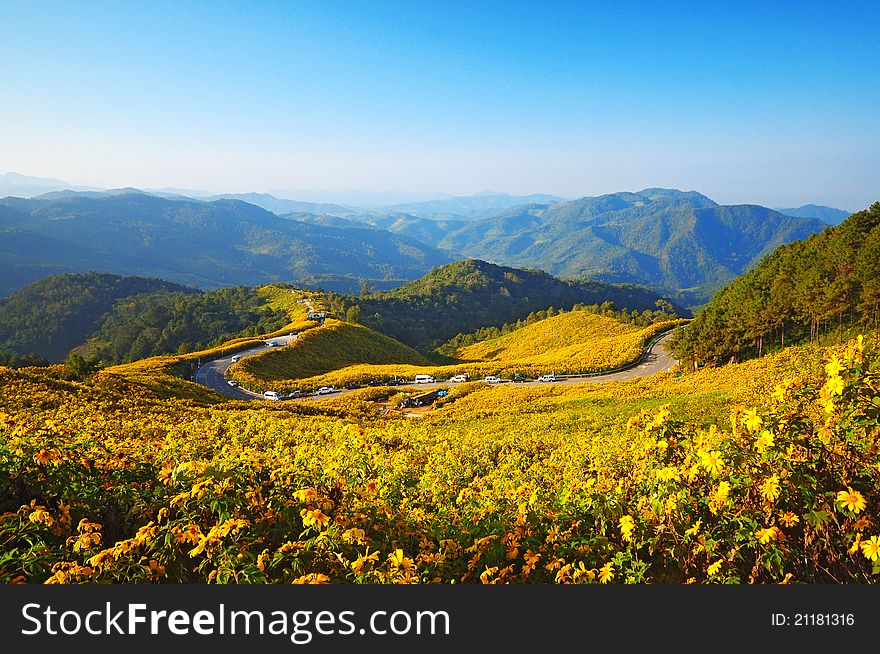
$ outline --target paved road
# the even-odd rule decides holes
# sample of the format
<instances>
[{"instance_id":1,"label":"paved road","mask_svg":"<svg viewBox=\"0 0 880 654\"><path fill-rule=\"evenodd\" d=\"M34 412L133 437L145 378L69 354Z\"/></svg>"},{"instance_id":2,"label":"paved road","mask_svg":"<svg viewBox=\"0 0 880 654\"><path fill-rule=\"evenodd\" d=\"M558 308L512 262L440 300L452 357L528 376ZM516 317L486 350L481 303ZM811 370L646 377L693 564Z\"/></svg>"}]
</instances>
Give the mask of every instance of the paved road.
<instances>
[{"instance_id":1,"label":"paved road","mask_svg":"<svg viewBox=\"0 0 880 654\"><path fill-rule=\"evenodd\" d=\"M521 386L560 384L566 385L618 381L648 376L674 368L679 362L671 356L664 346L672 336L672 331L664 335L648 348L639 364L622 371L585 377L573 377L560 379L551 383L532 381L528 381L516 385ZM231 355L207 363L200 368L196 376L196 381L234 399L262 399L261 395L246 390L239 387L230 387L226 382L225 373L232 364ZM435 382L437 383L409 384L394 387L405 389L429 389L449 386L449 382ZM237 353L239 357L244 358L264 352L271 348L260 346ZM295 337L287 336L274 339L283 345L289 344ZM341 389L331 394L319 397L337 397L352 391ZM299 400L304 400L317 396L304 396Z\"/></svg>"},{"instance_id":2,"label":"paved road","mask_svg":"<svg viewBox=\"0 0 880 654\"><path fill-rule=\"evenodd\" d=\"M277 347L271 347L264 344L207 362L198 369L195 378L196 382L235 399L263 399L260 394L250 392L242 388L229 386L225 376L228 369L233 364L232 357L236 356L242 359L254 356ZM266 340L279 342L279 347L287 345L297 337L287 335Z\"/></svg>"}]
</instances>

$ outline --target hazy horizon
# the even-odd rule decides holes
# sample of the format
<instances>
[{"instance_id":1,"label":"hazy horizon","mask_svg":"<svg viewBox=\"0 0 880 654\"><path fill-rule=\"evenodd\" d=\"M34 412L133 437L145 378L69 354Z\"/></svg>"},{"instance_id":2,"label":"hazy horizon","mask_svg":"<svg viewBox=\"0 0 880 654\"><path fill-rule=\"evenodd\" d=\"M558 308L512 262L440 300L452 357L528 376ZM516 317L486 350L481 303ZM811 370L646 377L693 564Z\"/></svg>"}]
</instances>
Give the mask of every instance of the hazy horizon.
<instances>
[{"instance_id":1,"label":"hazy horizon","mask_svg":"<svg viewBox=\"0 0 880 654\"><path fill-rule=\"evenodd\" d=\"M471 195L489 190L514 195L547 194L571 199L655 187L695 190L723 204L754 203L776 208L816 204L856 211L880 199L880 80L876 73L880 47L872 32L880 11L873 3L849 3L844 11L831 5L739 3L723 11L674 3L653 7L607 4L481 3L475 6L333 3L246 7L220 2L202 6L157 3L146 6L105 3L9 6L0 33L1 80L10 93L0 110L0 170L64 180L78 186L197 189L217 193L267 192L306 201L341 193L434 197Z\"/></svg>"}]
</instances>

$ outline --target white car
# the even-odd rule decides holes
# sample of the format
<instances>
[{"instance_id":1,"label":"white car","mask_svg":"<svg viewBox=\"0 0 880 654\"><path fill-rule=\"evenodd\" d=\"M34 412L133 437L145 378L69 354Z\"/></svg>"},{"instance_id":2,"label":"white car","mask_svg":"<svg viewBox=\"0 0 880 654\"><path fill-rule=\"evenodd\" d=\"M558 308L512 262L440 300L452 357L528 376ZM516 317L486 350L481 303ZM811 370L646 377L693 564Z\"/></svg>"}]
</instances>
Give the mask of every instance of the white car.
<instances>
[{"instance_id":1,"label":"white car","mask_svg":"<svg viewBox=\"0 0 880 654\"><path fill-rule=\"evenodd\" d=\"M556 378L554 374L547 374L539 377L537 379L538 382L552 382L556 381Z\"/></svg>"},{"instance_id":2,"label":"white car","mask_svg":"<svg viewBox=\"0 0 880 654\"><path fill-rule=\"evenodd\" d=\"M500 377L490 375L485 377L484 380L485 383L493 384L502 382L501 381Z\"/></svg>"},{"instance_id":3,"label":"white car","mask_svg":"<svg viewBox=\"0 0 880 654\"><path fill-rule=\"evenodd\" d=\"M241 358L240 355L233 355L231 358L231 362L234 363L238 362Z\"/></svg>"},{"instance_id":4,"label":"white car","mask_svg":"<svg viewBox=\"0 0 880 654\"><path fill-rule=\"evenodd\" d=\"M241 386L240 382L239 382L235 380L228 380L227 383L230 387L239 387Z\"/></svg>"},{"instance_id":5,"label":"white car","mask_svg":"<svg viewBox=\"0 0 880 654\"><path fill-rule=\"evenodd\" d=\"M449 379L449 382L456 383L462 382L466 382L468 379L467 375L455 375Z\"/></svg>"},{"instance_id":6,"label":"white car","mask_svg":"<svg viewBox=\"0 0 880 654\"><path fill-rule=\"evenodd\" d=\"M265 391L263 394L264 399L269 400L280 400L280 394L275 391Z\"/></svg>"},{"instance_id":7,"label":"white car","mask_svg":"<svg viewBox=\"0 0 880 654\"><path fill-rule=\"evenodd\" d=\"M321 387L315 392L318 394L329 394L334 392L336 388L332 387L328 387L324 386L326 387Z\"/></svg>"},{"instance_id":8,"label":"white car","mask_svg":"<svg viewBox=\"0 0 880 654\"><path fill-rule=\"evenodd\" d=\"M430 375L416 375L414 380L416 384L423 383L435 383L435 378Z\"/></svg>"},{"instance_id":9,"label":"white car","mask_svg":"<svg viewBox=\"0 0 880 654\"><path fill-rule=\"evenodd\" d=\"M266 342L266 345L270 347L275 347L279 346L279 342L275 340L271 340Z\"/></svg>"}]
</instances>

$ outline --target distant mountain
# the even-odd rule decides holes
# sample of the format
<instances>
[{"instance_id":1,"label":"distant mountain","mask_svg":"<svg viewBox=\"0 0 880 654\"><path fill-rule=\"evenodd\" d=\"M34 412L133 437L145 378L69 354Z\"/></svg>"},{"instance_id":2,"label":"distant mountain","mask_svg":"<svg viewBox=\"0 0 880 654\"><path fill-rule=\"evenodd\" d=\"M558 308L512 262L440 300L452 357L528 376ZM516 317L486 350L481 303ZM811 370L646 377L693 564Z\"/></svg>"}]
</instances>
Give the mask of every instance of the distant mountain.
<instances>
[{"instance_id":1,"label":"distant mountain","mask_svg":"<svg viewBox=\"0 0 880 654\"><path fill-rule=\"evenodd\" d=\"M361 210L354 208L331 203L319 203L298 201L278 198L270 194L260 193L246 193L244 194L226 194L211 196L203 199L209 201L221 199L235 199L250 203L277 214L303 213L323 215L346 216L361 213Z\"/></svg>"},{"instance_id":2,"label":"distant mountain","mask_svg":"<svg viewBox=\"0 0 880 654\"><path fill-rule=\"evenodd\" d=\"M100 326L102 317L120 299L141 294L160 292L194 293L194 289L189 289L163 280L128 277L104 273L52 276L38 281L0 301L0 350L17 354L35 353L52 361L63 361L73 347L80 345Z\"/></svg>"},{"instance_id":3,"label":"distant mountain","mask_svg":"<svg viewBox=\"0 0 880 654\"><path fill-rule=\"evenodd\" d=\"M516 196L500 193L482 193L472 196L463 196L429 201L397 204L377 208L376 213L409 214L421 218L454 220L481 219L489 218L514 207L535 204L549 205L564 202L565 198L549 195L532 195Z\"/></svg>"},{"instance_id":4,"label":"distant mountain","mask_svg":"<svg viewBox=\"0 0 880 654\"><path fill-rule=\"evenodd\" d=\"M513 266L538 268L565 278L587 277L612 282L624 282L646 285L692 306L706 301L713 292L760 261L777 246L822 230L826 225L817 219L792 217L755 205L721 206L699 193L653 188L634 193L618 193L547 206L537 204L517 208L490 219L469 222L451 221L417 222L411 219L383 224L387 229L412 236L427 244L467 256Z\"/></svg>"},{"instance_id":5,"label":"distant mountain","mask_svg":"<svg viewBox=\"0 0 880 654\"><path fill-rule=\"evenodd\" d=\"M576 304L599 304L610 301L617 309L639 310L655 309L661 297L653 291L631 285L616 285L596 281L566 282L539 270L515 269L473 259L451 263L437 268L421 278L389 291L373 293L366 297L329 295L330 306L341 318L353 313L361 323L422 351L427 351L457 335L490 326L498 327L525 318L531 313L551 307L569 309ZM687 310L677 309L686 316Z\"/></svg>"},{"instance_id":6,"label":"distant mountain","mask_svg":"<svg viewBox=\"0 0 880 654\"><path fill-rule=\"evenodd\" d=\"M101 190L88 187L78 187L62 180L29 176L11 172L0 174L0 198L10 196L28 198L48 192L69 189L75 189L88 191L95 190Z\"/></svg>"},{"instance_id":7,"label":"distant mountain","mask_svg":"<svg viewBox=\"0 0 880 654\"><path fill-rule=\"evenodd\" d=\"M0 201L0 296L53 273L100 271L156 277L201 287L254 285L276 281L313 283L317 280L332 280L335 290L357 289L359 277L377 283L412 279L453 259L450 255L402 235L398 235L368 226L343 228L317 225L282 218L254 205L235 200L203 201L160 198L138 192L97 198L79 196L52 200L6 198Z\"/></svg>"},{"instance_id":8,"label":"distant mountain","mask_svg":"<svg viewBox=\"0 0 880 654\"><path fill-rule=\"evenodd\" d=\"M821 220L830 225L837 225L847 218L850 214L850 212L830 207L819 205L808 204L795 208L779 208L775 211L792 216L814 218Z\"/></svg>"}]
</instances>

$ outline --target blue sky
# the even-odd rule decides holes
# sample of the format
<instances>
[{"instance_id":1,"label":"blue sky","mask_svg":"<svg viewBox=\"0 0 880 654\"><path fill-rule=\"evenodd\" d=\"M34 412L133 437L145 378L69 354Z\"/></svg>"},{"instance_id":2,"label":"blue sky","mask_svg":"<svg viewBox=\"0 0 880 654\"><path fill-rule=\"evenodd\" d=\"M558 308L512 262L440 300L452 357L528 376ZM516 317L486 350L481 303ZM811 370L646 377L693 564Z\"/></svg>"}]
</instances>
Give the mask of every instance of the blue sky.
<instances>
[{"instance_id":1,"label":"blue sky","mask_svg":"<svg viewBox=\"0 0 880 654\"><path fill-rule=\"evenodd\" d=\"M233 192L287 189L355 189L463 194L489 190L575 197L656 186L698 190L721 202L788 206L814 202L854 210L880 199L880 44L876 36L880 3L708 3L326 2L307 3L0 3L0 84L0 169L99 186L181 187Z\"/></svg>"}]
</instances>

